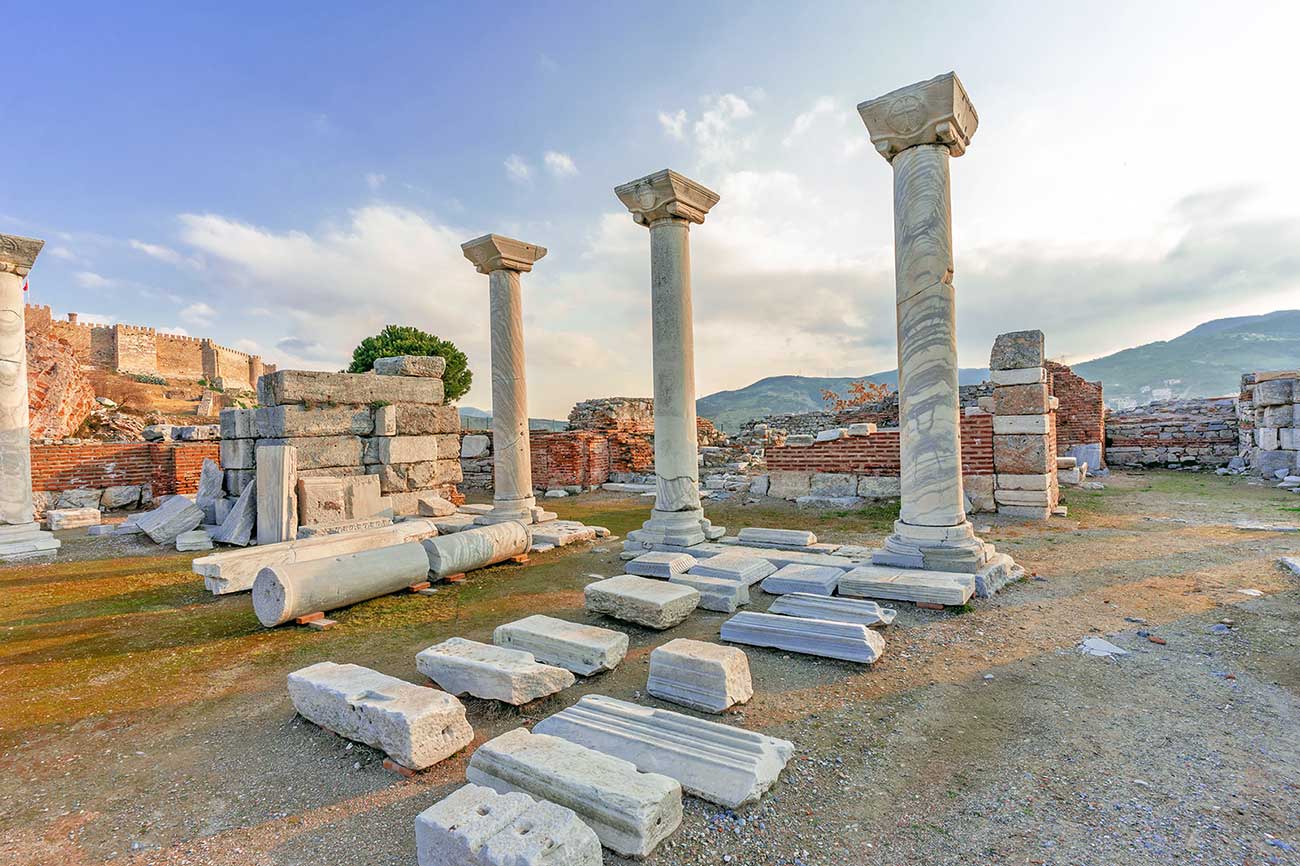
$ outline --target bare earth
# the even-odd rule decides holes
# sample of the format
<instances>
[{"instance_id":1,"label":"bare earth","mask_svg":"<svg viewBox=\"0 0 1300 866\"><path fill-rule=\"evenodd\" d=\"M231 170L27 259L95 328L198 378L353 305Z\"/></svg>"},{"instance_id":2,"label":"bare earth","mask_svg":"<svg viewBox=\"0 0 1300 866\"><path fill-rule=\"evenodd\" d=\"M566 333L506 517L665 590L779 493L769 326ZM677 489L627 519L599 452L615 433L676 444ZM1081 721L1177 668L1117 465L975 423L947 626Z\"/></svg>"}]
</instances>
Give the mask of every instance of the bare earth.
<instances>
[{"instance_id":1,"label":"bare earth","mask_svg":"<svg viewBox=\"0 0 1300 866\"><path fill-rule=\"evenodd\" d=\"M791 739L800 749L770 796L737 814L688 797L683 827L646 862L653 864L1061 864L1300 864L1300 583L1276 563L1279 556L1300 554L1300 533L1243 532L1230 526L1238 518L1300 524L1300 497L1237 478L1155 472L1112 476L1102 492L1068 491L1071 517L1043 527L978 518L975 525L1036 575L963 612L927 612L902 604L883 659L871 668L749 648L756 697L723 721ZM582 609L582 586L621 571L617 542L533 556L532 565L487 569L432 596L394 595L339 612L334 630L261 629L246 595L214 599L189 571L190 554L161 555L154 545L89 538L73 529L57 564L0 567L0 864L414 864L413 817L464 780L465 752L408 781L383 770L380 752L336 738L295 716L284 689L287 672L322 659L355 662L416 682L415 652L454 634L488 642L494 625L537 611L595 623ZM629 626L633 650L620 668L522 708L466 700L478 743L597 692L669 707L642 694L650 649L676 636L716 639L723 615L702 611L664 634ZM880 542L893 516L889 509L817 513L766 500L762 504L718 503L707 508L715 524L812 528L824 541ZM593 493L557 502L555 511L624 534L646 517L649 499ZM1131 652L1117 661L1080 656L1073 647L1088 636L1103 636ZM757 592L753 609L764 610L773 598Z\"/></svg>"}]
</instances>

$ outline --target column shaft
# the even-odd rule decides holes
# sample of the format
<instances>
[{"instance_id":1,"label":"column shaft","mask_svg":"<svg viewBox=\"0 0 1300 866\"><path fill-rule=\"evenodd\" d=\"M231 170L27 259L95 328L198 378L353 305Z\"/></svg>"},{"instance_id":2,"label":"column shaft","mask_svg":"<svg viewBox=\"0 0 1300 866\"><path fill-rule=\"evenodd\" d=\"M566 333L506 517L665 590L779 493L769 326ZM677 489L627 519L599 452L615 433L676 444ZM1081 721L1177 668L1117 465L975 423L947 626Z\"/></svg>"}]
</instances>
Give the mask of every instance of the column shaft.
<instances>
[{"instance_id":1,"label":"column shaft","mask_svg":"<svg viewBox=\"0 0 1300 866\"><path fill-rule=\"evenodd\" d=\"M31 472L24 301L22 287L24 280L19 274L0 270L0 525L31 525L33 518L32 480Z\"/></svg>"},{"instance_id":2,"label":"column shaft","mask_svg":"<svg viewBox=\"0 0 1300 866\"><path fill-rule=\"evenodd\" d=\"M494 467L494 510L505 513L516 513L526 522L531 522L531 509L535 504L531 474L520 275L518 271L497 269L490 272L491 361Z\"/></svg>"}]
</instances>

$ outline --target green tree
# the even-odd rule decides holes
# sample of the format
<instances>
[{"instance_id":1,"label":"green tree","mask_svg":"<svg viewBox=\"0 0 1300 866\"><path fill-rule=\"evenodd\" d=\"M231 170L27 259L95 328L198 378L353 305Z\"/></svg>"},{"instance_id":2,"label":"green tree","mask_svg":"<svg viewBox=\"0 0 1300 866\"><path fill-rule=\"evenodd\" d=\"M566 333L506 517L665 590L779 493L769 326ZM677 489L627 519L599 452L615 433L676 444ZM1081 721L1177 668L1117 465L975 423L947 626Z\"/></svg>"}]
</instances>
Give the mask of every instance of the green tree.
<instances>
[{"instance_id":1,"label":"green tree","mask_svg":"<svg viewBox=\"0 0 1300 866\"><path fill-rule=\"evenodd\" d=\"M353 351L353 359L346 372L361 373L371 371L377 358L404 355L440 356L446 360L446 366L443 378L447 401L455 401L469 391L472 379L466 355L451 342L411 326L388 325L377 335L365 338Z\"/></svg>"}]
</instances>

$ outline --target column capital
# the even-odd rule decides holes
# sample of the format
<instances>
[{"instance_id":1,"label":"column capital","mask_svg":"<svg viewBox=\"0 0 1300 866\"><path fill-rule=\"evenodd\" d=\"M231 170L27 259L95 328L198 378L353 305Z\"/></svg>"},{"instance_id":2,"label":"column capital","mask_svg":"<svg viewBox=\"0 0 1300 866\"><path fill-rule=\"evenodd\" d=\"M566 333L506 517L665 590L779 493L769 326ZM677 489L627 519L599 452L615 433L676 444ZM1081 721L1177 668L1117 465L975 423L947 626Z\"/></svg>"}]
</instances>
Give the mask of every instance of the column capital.
<instances>
[{"instance_id":1,"label":"column capital","mask_svg":"<svg viewBox=\"0 0 1300 866\"><path fill-rule=\"evenodd\" d=\"M461 244L464 255L476 268L479 273L488 274L496 270L507 270L519 272L530 272L533 264L547 254L546 248L536 245L494 234L489 234Z\"/></svg>"},{"instance_id":2,"label":"column capital","mask_svg":"<svg viewBox=\"0 0 1300 866\"><path fill-rule=\"evenodd\" d=\"M928 80L909 85L858 105L858 111L878 152L889 162L900 152L916 145L946 145L952 157L961 157L978 127L978 116L955 71Z\"/></svg>"},{"instance_id":3,"label":"column capital","mask_svg":"<svg viewBox=\"0 0 1300 866\"><path fill-rule=\"evenodd\" d=\"M707 213L721 199L718 194L698 183L672 170L666 169L618 186L614 190L616 195L632 214L635 222L648 226L658 220L675 218L702 225Z\"/></svg>"},{"instance_id":4,"label":"column capital","mask_svg":"<svg viewBox=\"0 0 1300 866\"><path fill-rule=\"evenodd\" d=\"M44 245L44 240L4 234L0 234L0 272L10 272L22 276L27 276L36 258Z\"/></svg>"}]
</instances>

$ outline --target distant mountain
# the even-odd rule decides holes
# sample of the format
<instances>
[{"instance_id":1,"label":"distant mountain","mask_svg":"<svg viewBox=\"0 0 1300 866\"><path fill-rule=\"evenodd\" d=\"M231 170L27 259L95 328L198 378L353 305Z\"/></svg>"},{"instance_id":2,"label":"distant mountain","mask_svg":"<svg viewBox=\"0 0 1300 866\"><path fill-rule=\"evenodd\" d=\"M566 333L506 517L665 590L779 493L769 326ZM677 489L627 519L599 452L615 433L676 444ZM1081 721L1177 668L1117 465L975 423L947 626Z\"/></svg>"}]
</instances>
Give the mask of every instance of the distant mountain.
<instances>
[{"instance_id":1,"label":"distant mountain","mask_svg":"<svg viewBox=\"0 0 1300 866\"><path fill-rule=\"evenodd\" d=\"M486 430L491 428L492 414L475 407L459 407L462 430ZM541 430L554 431L567 429L568 425L567 420L529 418L529 430Z\"/></svg>"},{"instance_id":2,"label":"distant mountain","mask_svg":"<svg viewBox=\"0 0 1300 866\"><path fill-rule=\"evenodd\" d=\"M744 422L767 415L825 410L825 403L820 395L823 388L843 394L850 383L864 379L868 382L886 384L893 390L897 390L897 370L892 370L866 376L846 377L806 377L790 375L764 378L742 389L713 393L697 400L697 414L711 420L723 430L736 433ZM961 368L959 372L959 384L976 384L988 379L988 370L981 368Z\"/></svg>"},{"instance_id":3,"label":"distant mountain","mask_svg":"<svg viewBox=\"0 0 1300 866\"><path fill-rule=\"evenodd\" d=\"M1300 368L1300 310L1284 310L1262 315L1217 319L1205 323L1172 340L1153 342L1090 361L1071 365L1074 372L1091 381L1102 381L1105 401L1111 406L1146 403L1156 399L1236 395L1239 391L1241 374L1245 372Z\"/></svg>"}]
</instances>

